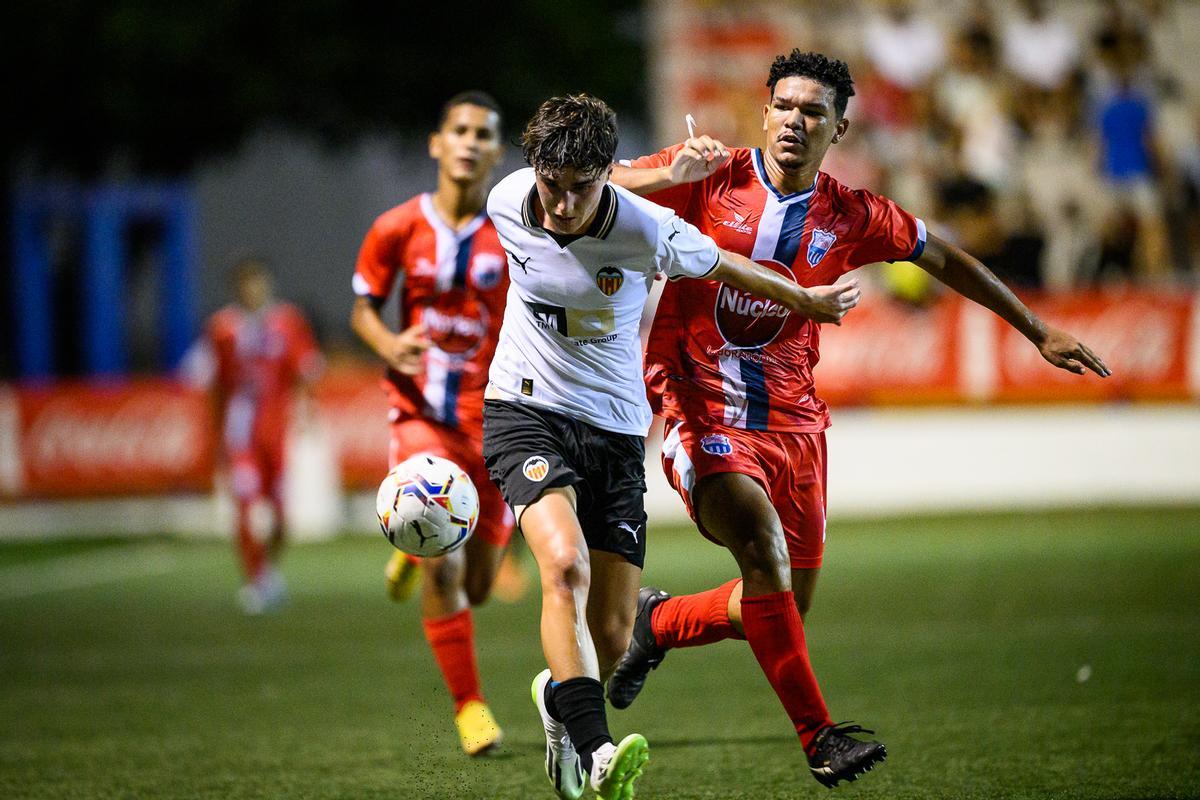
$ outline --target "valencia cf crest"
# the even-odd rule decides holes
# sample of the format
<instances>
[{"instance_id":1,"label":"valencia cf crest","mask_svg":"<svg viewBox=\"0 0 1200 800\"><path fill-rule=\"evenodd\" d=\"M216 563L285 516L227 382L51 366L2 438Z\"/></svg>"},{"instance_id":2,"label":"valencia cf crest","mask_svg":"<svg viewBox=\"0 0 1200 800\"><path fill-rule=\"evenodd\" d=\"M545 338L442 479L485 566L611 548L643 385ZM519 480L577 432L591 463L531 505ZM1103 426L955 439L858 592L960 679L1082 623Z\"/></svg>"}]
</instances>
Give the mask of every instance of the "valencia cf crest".
<instances>
[{"instance_id":1,"label":"valencia cf crest","mask_svg":"<svg viewBox=\"0 0 1200 800\"><path fill-rule=\"evenodd\" d=\"M618 291L623 283L623 275L621 271L614 267L604 267L597 272L596 277L596 283L598 287L605 295L610 297Z\"/></svg>"},{"instance_id":2,"label":"valencia cf crest","mask_svg":"<svg viewBox=\"0 0 1200 800\"><path fill-rule=\"evenodd\" d=\"M811 267L816 267L836 241L836 235L829 231L817 228L812 231L810 242L807 251L807 260Z\"/></svg>"},{"instance_id":3,"label":"valencia cf crest","mask_svg":"<svg viewBox=\"0 0 1200 800\"><path fill-rule=\"evenodd\" d=\"M539 482L545 479L549 471L549 465L547 459L541 456L531 456L525 460L522 469L524 476L529 480L535 482Z\"/></svg>"}]
</instances>

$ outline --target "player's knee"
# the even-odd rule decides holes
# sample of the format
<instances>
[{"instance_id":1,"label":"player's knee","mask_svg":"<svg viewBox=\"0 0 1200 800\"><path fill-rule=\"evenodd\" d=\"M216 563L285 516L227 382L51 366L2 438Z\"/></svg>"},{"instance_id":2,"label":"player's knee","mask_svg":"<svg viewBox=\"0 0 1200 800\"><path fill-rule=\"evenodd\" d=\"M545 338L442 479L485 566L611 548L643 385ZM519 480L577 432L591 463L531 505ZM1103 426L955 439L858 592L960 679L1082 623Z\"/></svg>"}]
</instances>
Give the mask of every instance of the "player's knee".
<instances>
[{"instance_id":1,"label":"player's knee","mask_svg":"<svg viewBox=\"0 0 1200 800\"><path fill-rule=\"evenodd\" d=\"M737 543L733 553L742 571L744 578L758 583L765 582L783 585L788 583L789 560L782 530L777 526L768 526L751 534Z\"/></svg>"},{"instance_id":2,"label":"player's knee","mask_svg":"<svg viewBox=\"0 0 1200 800\"><path fill-rule=\"evenodd\" d=\"M424 565L428 575L433 592L439 596L450 597L459 591L463 581L462 570L460 560L449 555L437 558L426 559Z\"/></svg>"},{"instance_id":3,"label":"player's knee","mask_svg":"<svg viewBox=\"0 0 1200 800\"><path fill-rule=\"evenodd\" d=\"M572 545L557 548L549 555L539 560L539 564L544 590L549 591L573 593L580 590L586 591L590 584L590 569L586 552Z\"/></svg>"}]
</instances>

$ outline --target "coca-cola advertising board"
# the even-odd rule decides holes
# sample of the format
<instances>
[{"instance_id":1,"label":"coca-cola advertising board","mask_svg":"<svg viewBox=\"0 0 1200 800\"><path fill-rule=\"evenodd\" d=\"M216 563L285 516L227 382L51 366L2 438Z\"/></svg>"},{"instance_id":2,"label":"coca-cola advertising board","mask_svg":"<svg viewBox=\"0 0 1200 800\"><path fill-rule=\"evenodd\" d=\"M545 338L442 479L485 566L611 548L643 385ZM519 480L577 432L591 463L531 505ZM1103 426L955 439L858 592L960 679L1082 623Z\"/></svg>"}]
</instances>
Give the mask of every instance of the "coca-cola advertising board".
<instances>
[{"instance_id":1,"label":"coca-cola advertising board","mask_svg":"<svg viewBox=\"0 0 1200 800\"><path fill-rule=\"evenodd\" d=\"M91 496L199 491L208 491L212 485L214 460L212 419L204 396L166 380L148 379L100 383L66 382L4 390L4 412L0 414L0 446L4 477L0 482L0 493L6 496L41 497Z\"/></svg>"},{"instance_id":2,"label":"coca-cola advertising board","mask_svg":"<svg viewBox=\"0 0 1200 800\"><path fill-rule=\"evenodd\" d=\"M1197 332L1193 294L1128 289L1109 293L1075 294L1027 298L1029 306L1045 321L1078 337L1103 358L1114 374L1106 379L1082 378L1046 364L1037 349L1012 328L997 320L997 379L993 398L1001 401L1183 399L1196 395Z\"/></svg>"}]
</instances>

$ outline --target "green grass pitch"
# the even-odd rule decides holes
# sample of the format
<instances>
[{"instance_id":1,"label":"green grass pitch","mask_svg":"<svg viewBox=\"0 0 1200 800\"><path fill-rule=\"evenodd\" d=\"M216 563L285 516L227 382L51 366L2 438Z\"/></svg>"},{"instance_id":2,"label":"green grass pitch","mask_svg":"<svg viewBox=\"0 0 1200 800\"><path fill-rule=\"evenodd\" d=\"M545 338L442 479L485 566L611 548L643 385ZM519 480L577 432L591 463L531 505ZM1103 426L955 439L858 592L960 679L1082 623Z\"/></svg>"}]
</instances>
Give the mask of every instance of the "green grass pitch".
<instances>
[{"instance_id":1,"label":"green grass pitch","mask_svg":"<svg viewBox=\"0 0 1200 800\"><path fill-rule=\"evenodd\" d=\"M534 597L515 605L489 604L475 616L486 693L508 736L502 756L472 762L459 753L444 689L420 633L416 604L396 607L383 597L382 568L390 550L380 537L355 537L293 548L284 564L294 599L282 614L251 620L237 612L232 548L217 542L106 542L0 545L0 798L333 798L522 800L553 797L541 769L542 735L528 695L529 680L542 667ZM957 516L831 524L825 567L807 626L810 650L833 715L875 728L891 753L887 764L835 793L852 798L1200 798L1200 508ZM651 760L638 797L766 800L832 796L811 779L788 722L743 642L726 642L707 648L672 652L631 710L609 713L613 734L641 731L651 742ZM652 528L646 580L678 593L701 589L733 576L731 559L692 531Z\"/></svg>"}]
</instances>

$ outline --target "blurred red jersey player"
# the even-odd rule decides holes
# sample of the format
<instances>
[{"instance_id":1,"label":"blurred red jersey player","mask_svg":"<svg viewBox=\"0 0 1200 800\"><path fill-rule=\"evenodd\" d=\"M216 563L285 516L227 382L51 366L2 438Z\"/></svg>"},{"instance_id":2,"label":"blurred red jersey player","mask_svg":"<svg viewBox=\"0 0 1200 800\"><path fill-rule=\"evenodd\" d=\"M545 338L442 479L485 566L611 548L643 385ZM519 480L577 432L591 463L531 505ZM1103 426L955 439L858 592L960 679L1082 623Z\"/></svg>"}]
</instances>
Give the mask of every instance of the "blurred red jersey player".
<instances>
[{"instance_id":1,"label":"blurred red jersey player","mask_svg":"<svg viewBox=\"0 0 1200 800\"><path fill-rule=\"evenodd\" d=\"M810 605L824 550L827 408L814 392L813 369L818 359L820 325L773 304L713 282L689 281L666 285L646 349L646 376L651 403L668 421L662 461L668 477L704 535L730 548L743 577L705 593L673 598L657 589L643 588L632 642L609 683L609 697L618 708L630 704L668 649L745 637L794 725L815 778L828 787L856 778L886 756L883 744L851 738L861 727L833 725L808 659L802 617ZM881 261L911 260L953 289L996 313L1028 338L1051 364L1070 371L1109 374L1101 361L1073 337L1045 325L979 261L927 231L923 222L884 197L844 186L818 169L828 148L845 136L849 125L843 114L854 87L845 63L796 50L772 63L763 115L764 147L731 149L704 135L614 170L614 181L671 208L725 248L747 256L806 286L830 284L857 267Z\"/></svg>"},{"instance_id":2,"label":"blurred red jersey player","mask_svg":"<svg viewBox=\"0 0 1200 800\"><path fill-rule=\"evenodd\" d=\"M276 566L285 536L286 517L282 495L287 431L291 422L298 387L310 387L321 372L323 361L308 323L297 307L273 300L273 281L267 262L258 256L241 259L233 269L235 302L219 310L209 319L202 337L184 359L183 372L192 381L212 388L221 422L223 449L229 466L237 516L237 541L245 582L238 596L245 612L254 614L273 609L285 599L284 582ZM254 524L256 505L265 500L272 509L270 530L263 542Z\"/></svg>"},{"instance_id":3,"label":"blurred red jersey player","mask_svg":"<svg viewBox=\"0 0 1200 800\"><path fill-rule=\"evenodd\" d=\"M461 550L423 563L397 551L388 566L389 591L396 600L408 596L423 570L422 611L424 630L454 702L456 724L464 751L473 756L498 747L502 733L484 702L476 662L471 607L488 599L513 530L513 517L484 468L482 449L483 395L504 312L508 283L505 253L484 208L490 173L501 157L500 108L490 96L475 91L458 94L444 105L437 130L429 138L429 155L438 162L437 190L419 195L379 216L365 237L352 280L356 299L351 321L354 330L388 366L384 385L391 404L389 462L392 466L417 453L431 453L457 462L471 477L481 500L476 533ZM398 295L401 330L397 333L382 320L381 309L394 290Z\"/></svg>"}]
</instances>

